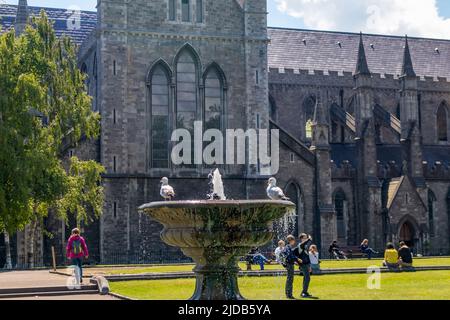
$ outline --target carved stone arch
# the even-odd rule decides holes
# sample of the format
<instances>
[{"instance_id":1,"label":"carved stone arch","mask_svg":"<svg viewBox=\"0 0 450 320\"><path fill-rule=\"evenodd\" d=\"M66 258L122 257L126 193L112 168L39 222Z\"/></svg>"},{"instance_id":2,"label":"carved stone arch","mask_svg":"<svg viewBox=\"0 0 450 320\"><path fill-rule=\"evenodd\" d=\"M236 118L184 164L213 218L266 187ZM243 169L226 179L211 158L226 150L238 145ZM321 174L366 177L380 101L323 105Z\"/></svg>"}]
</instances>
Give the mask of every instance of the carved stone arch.
<instances>
[{"instance_id":1,"label":"carved stone arch","mask_svg":"<svg viewBox=\"0 0 450 320\"><path fill-rule=\"evenodd\" d=\"M305 229L306 218L305 211L305 199L304 194L300 185L296 179L290 179L287 183L284 189L286 196L290 198L290 199L296 206L296 215L297 215L294 228L294 236L298 236L300 232L308 232Z\"/></svg>"},{"instance_id":2,"label":"carved stone arch","mask_svg":"<svg viewBox=\"0 0 450 320\"><path fill-rule=\"evenodd\" d=\"M218 76L222 86L224 90L227 90L228 86L227 79L225 74L223 70L218 63L213 61L207 65L203 73L203 78L202 76L203 82L204 83L206 79L206 78L210 72L214 71L216 72Z\"/></svg>"},{"instance_id":3,"label":"carved stone arch","mask_svg":"<svg viewBox=\"0 0 450 320\"><path fill-rule=\"evenodd\" d=\"M172 84L173 72L170 66L164 59L160 58L155 61L152 64L149 69L147 73L146 80L147 86L151 85L151 81L154 71L160 66L165 73L168 80L169 84Z\"/></svg>"},{"instance_id":4,"label":"carved stone arch","mask_svg":"<svg viewBox=\"0 0 450 320\"><path fill-rule=\"evenodd\" d=\"M401 233L402 229L405 225L405 224L409 224L412 228L412 231L411 229L413 240L419 238L420 228L420 226L417 221L414 217L408 214L406 214L406 215L402 217L397 225L397 232L399 240L404 240Z\"/></svg>"},{"instance_id":5,"label":"carved stone arch","mask_svg":"<svg viewBox=\"0 0 450 320\"><path fill-rule=\"evenodd\" d=\"M80 71L84 74L89 75L87 64L84 61L80 66Z\"/></svg>"},{"instance_id":6,"label":"carved stone arch","mask_svg":"<svg viewBox=\"0 0 450 320\"><path fill-rule=\"evenodd\" d=\"M172 71L168 63L164 60L160 58L153 62L148 71L146 79L147 91L147 114L148 120L146 123L148 132L147 147L147 163L149 169L165 169L170 168L171 162L169 161L170 147L169 136L172 129L172 103L173 99L172 80Z\"/></svg>"},{"instance_id":7,"label":"carved stone arch","mask_svg":"<svg viewBox=\"0 0 450 320\"><path fill-rule=\"evenodd\" d=\"M202 105L202 118L205 130L210 129L215 129L224 130L227 126L226 116L227 104L227 80L224 72L218 63L213 61L207 65L203 73L201 90L203 102Z\"/></svg>"},{"instance_id":8,"label":"carved stone arch","mask_svg":"<svg viewBox=\"0 0 450 320\"><path fill-rule=\"evenodd\" d=\"M200 76L200 73L202 69L202 65L200 57L196 49L189 43L185 43L178 51L175 56L173 62L174 69L175 71L180 57L184 52L188 52L191 56L193 60L196 65L198 76Z\"/></svg>"}]
</instances>

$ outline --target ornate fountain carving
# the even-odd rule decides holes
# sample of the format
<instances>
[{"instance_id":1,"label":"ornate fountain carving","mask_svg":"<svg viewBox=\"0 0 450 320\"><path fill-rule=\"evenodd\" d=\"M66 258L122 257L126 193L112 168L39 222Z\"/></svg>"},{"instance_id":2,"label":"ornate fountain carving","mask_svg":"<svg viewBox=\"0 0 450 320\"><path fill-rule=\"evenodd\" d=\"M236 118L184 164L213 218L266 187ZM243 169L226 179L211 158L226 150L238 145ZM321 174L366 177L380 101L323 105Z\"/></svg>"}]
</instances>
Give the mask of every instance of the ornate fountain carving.
<instances>
[{"instance_id":1,"label":"ornate fountain carving","mask_svg":"<svg viewBox=\"0 0 450 320\"><path fill-rule=\"evenodd\" d=\"M214 200L206 201L177 201L155 202L141 206L139 209L164 225L161 235L162 240L169 245L179 247L185 255L191 257L197 265L193 270L196 274L196 288L191 300L242 300L238 285L237 277L239 270L237 263L240 257L244 255L253 247L262 246L271 240L273 236L273 222L281 218L289 211L295 210L295 205L288 201L256 200L252 201Z\"/></svg>"}]
</instances>

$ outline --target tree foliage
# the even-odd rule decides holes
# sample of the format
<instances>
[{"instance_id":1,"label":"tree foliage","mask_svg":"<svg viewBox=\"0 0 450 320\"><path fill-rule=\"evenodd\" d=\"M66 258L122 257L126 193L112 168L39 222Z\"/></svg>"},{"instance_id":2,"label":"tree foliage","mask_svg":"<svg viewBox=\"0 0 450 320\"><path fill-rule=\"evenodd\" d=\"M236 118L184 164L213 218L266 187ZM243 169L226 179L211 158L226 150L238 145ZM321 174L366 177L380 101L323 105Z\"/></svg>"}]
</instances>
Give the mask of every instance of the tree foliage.
<instances>
[{"instance_id":1,"label":"tree foliage","mask_svg":"<svg viewBox=\"0 0 450 320\"><path fill-rule=\"evenodd\" d=\"M64 219L67 213L75 214L87 223L100 214L103 201L103 190L100 184L103 167L98 163L71 158L70 169L65 171L61 158L68 148L74 147L82 139L98 138L100 118L99 114L91 110L91 97L86 93L85 76L77 67L77 48L68 37L56 37L53 27L43 10L39 18L35 18L20 37L15 36L14 30L0 35L0 230L4 229L12 233L22 228L28 223L46 215L50 208L56 208ZM91 218L88 213L91 208L94 214Z\"/></svg>"}]
</instances>

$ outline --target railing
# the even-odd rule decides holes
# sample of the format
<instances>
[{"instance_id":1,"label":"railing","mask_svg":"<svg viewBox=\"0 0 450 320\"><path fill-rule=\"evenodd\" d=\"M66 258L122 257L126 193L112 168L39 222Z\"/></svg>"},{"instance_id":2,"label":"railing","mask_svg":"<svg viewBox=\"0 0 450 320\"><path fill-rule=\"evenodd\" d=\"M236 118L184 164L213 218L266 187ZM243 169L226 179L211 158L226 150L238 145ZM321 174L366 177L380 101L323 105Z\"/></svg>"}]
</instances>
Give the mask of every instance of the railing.
<instances>
[{"instance_id":1,"label":"railing","mask_svg":"<svg viewBox=\"0 0 450 320\"><path fill-rule=\"evenodd\" d=\"M155 250L144 254L140 253L123 253L119 252L109 253L103 256L103 260L95 260L90 258L83 263L86 265L136 265L159 264L170 264L193 263L192 259L185 256L180 252L169 252L162 250ZM431 248L433 249L419 251L413 250L415 255L421 254L425 257L436 257L449 256L450 254L449 249L439 248ZM30 269L30 266L25 256L12 256L12 265L14 270L23 270ZM34 268L51 268L52 266L51 260L45 259L35 259ZM70 265L70 261L63 255L56 255L57 266L61 267ZM275 258L272 250L262 250L261 253L267 258L272 260ZM321 256L324 260L328 258L328 252L322 252ZM5 270L6 266L0 264L0 271ZM243 256L241 261L245 261L246 256ZM382 258L382 253L377 256ZM2 256L2 264L4 260Z\"/></svg>"}]
</instances>

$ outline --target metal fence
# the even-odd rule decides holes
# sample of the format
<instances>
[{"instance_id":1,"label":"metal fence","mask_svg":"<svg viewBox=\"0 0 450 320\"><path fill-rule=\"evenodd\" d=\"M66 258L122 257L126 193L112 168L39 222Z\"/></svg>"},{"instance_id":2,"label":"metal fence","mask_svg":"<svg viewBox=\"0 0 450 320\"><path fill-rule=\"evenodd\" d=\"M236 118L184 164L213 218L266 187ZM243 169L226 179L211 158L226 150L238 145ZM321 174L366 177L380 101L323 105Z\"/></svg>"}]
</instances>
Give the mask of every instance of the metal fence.
<instances>
[{"instance_id":1,"label":"metal fence","mask_svg":"<svg viewBox=\"0 0 450 320\"><path fill-rule=\"evenodd\" d=\"M132 252L108 252L104 254L100 262L102 264L110 265L133 264L168 264L187 263L191 263L194 261L192 259L185 256L180 252L176 252L164 250L152 250L154 251L138 252L140 253Z\"/></svg>"},{"instance_id":2,"label":"metal fence","mask_svg":"<svg viewBox=\"0 0 450 320\"><path fill-rule=\"evenodd\" d=\"M102 259L96 256L90 257L85 261L85 265L137 265L160 264L170 264L193 263L192 259L185 256L179 251L153 250L154 251L138 252L112 252L104 253ZM27 257L19 255L19 256L12 254L12 263L13 269L19 270L30 269L31 266L28 262ZM42 257L34 259L34 264L33 268L51 268L53 264L53 257L51 255L47 254ZM56 265L60 267L70 265L71 263L65 256L64 254L56 254L55 257ZM449 256L449 253L447 249L436 249L432 253L422 256L427 257L438 257ZM273 252L274 251L262 250L262 254L269 259L275 259ZM328 253L323 253L321 256L322 259L328 259L329 257ZM383 254L381 253L373 258L382 258ZM0 265L0 271L7 266ZM240 261L245 261L245 255ZM421 253L415 252L416 255Z\"/></svg>"}]
</instances>

